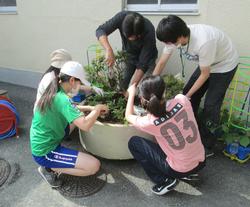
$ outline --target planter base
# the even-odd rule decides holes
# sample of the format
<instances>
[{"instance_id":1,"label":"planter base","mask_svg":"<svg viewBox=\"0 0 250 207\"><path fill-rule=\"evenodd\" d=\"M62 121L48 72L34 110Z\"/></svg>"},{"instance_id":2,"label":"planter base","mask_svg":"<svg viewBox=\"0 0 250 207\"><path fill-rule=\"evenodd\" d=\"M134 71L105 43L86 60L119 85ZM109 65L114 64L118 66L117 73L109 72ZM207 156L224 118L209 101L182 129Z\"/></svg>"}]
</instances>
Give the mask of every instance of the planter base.
<instances>
[{"instance_id":1,"label":"planter base","mask_svg":"<svg viewBox=\"0 0 250 207\"><path fill-rule=\"evenodd\" d=\"M97 121L90 131L86 132L79 130L80 141L83 147L89 152L97 156L108 159L120 160L133 159L133 157L130 152L128 148L128 142L131 137L137 135L146 138L150 140L154 140L153 136L147 134L137 130L136 128L130 125L114 124L102 123Z\"/></svg>"}]
</instances>

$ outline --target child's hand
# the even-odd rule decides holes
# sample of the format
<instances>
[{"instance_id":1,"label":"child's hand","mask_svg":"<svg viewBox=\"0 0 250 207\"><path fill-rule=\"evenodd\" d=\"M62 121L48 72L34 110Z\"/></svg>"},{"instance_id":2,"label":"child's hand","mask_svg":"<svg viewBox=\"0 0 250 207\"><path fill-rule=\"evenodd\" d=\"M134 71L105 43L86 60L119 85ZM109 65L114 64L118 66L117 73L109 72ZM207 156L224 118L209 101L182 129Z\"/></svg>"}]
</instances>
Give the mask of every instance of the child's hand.
<instances>
[{"instance_id":1,"label":"child's hand","mask_svg":"<svg viewBox=\"0 0 250 207\"><path fill-rule=\"evenodd\" d=\"M128 94L129 96L128 91L123 91L123 94L126 100L128 99Z\"/></svg>"},{"instance_id":2,"label":"child's hand","mask_svg":"<svg viewBox=\"0 0 250 207\"><path fill-rule=\"evenodd\" d=\"M104 96L102 95L104 95L104 91L102 89L95 86L92 86L92 90L98 95Z\"/></svg>"},{"instance_id":3,"label":"child's hand","mask_svg":"<svg viewBox=\"0 0 250 207\"><path fill-rule=\"evenodd\" d=\"M95 106L95 109L98 110L100 115L102 115L107 114L109 110L107 105L101 104L99 104Z\"/></svg>"},{"instance_id":4,"label":"child's hand","mask_svg":"<svg viewBox=\"0 0 250 207\"><path fill-rule=\"evenodd\" d=\"M127 90L128 94L131 95L135 95L136 91L136 84L135 83L131 85Z\"/></svg>"},{"instance_id":5,"label":"child's hand","mask_svg":"<svg viewBox=\"0 0 250 207\"><path fill-rule=\"evenodd\" d=\"M115 62L115 58L112 48L111 48L107 50L106 51L105 56L105 60L108 66L109 67L113 67L113 66Z\"/></svg>"}]
</instances>

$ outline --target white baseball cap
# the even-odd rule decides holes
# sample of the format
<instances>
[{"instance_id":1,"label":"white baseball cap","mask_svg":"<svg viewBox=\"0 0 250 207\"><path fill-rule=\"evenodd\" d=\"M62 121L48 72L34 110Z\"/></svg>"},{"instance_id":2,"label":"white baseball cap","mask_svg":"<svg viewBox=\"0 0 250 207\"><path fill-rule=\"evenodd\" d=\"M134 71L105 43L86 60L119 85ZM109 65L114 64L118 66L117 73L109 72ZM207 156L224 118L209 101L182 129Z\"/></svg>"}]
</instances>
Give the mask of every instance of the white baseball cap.
<instances>
[{"instance_id":1,"label":"white baseball cap","mask_svg":"<svg viewBox=\"0 0 250 207\"><path fill-rule=\"evenodd\" d=\"M76 78L80 79L83 84L88 86L92 85L87 81L87 76L85 71L81 64L77 62L73 61L69 61L65 63L62 67L60 71L60 73L62 73Z\"/></svg>"},{"instance_id":2,"label":"white baseball cap","mask_svg":"<svg viewBox=\"0 0 250 207\"><path fill-rule=\"evenodd\" d=\"M61 68L64 64L65 62L73 60L72 59L72 58L68 51L64 49L58 49L54 51L50 54L51 60L51 66L58 68Z\"/></svg>"}]
</instances>

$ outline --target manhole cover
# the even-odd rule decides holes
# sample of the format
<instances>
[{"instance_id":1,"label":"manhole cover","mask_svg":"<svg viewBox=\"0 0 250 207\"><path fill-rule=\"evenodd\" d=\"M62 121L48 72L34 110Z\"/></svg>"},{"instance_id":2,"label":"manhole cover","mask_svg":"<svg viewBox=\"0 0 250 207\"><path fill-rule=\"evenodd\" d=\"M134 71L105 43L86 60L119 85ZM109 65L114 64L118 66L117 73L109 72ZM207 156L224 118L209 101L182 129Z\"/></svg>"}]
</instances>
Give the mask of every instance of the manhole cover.
<instances>
[{"instance_id":1,"label":"manhole cover","mask_svg":"<svg viewBox=\"0 0 250 207\"><path fill-rule=\"evenodd\" d=\"M81 197L85 197L90 195L93 194L98 191L103 187L106 182L106 175L103 171L95 175L84 177L73 176L64 174L59 177L63 180L63 182L62 186L58 188L58 191L64 196L75 198Z\"/></svg>"},{"instance_id":2,"label":"manhole cover","mask_svg":"<svg viewBox=\"0 0 250 207\"><path fill-rule=\"evenodd\" d=\"M8 180L7 179L6 184L11 185L9 184L13 184L21 175L21 172L20 165L16 163L12 164L11 165L11 172L10 172Z\"/></svg>"},{"instance_id":3,"label":"manhole cover","mask_svg":"<svg viewBox=\"0 0 250 207\"><path fill-rule=\"evenodd\" d=\"M11 170L10 164L5 160L0 158L0 186L2 186L8 178Z\"/></svg>"}]
</instances>

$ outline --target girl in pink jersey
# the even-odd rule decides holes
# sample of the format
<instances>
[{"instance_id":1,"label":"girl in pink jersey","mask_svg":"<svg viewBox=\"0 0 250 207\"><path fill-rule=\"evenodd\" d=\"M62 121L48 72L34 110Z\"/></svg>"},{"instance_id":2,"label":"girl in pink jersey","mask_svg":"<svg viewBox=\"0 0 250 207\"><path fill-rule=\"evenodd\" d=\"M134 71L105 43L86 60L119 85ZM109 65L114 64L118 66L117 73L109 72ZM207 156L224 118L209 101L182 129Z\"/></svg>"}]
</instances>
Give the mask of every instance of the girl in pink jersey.
<instances>
[{"instance_id":1,"label":"girl in pink jersey","mask_svg":"<svg viewBox=\"0 0 250 207\"><path fill-rule=\"evenodd\" d=\"M140 116L134 115L134 99L136 91L136 87L135 84L131 85L128 90L129 95L125 115L127 120L136 127L141 130L155 136L156 143L153 142L141 137L135 136L131 137L128 146L133 156L142 166L149 177L156 185L152 187L152 192L158 195L163 195L175 187L177 183L178 179L186 177L197 172L205 166L205 154L196 122L194 116L191 104L187 97L181 94L179 94L172 99L166 102L164 99L165 85L163 79L159 76L150 76L143 79L139 87L139 91L141 103L148 113L146 116Z\"/></svg>"}]
</instances>

